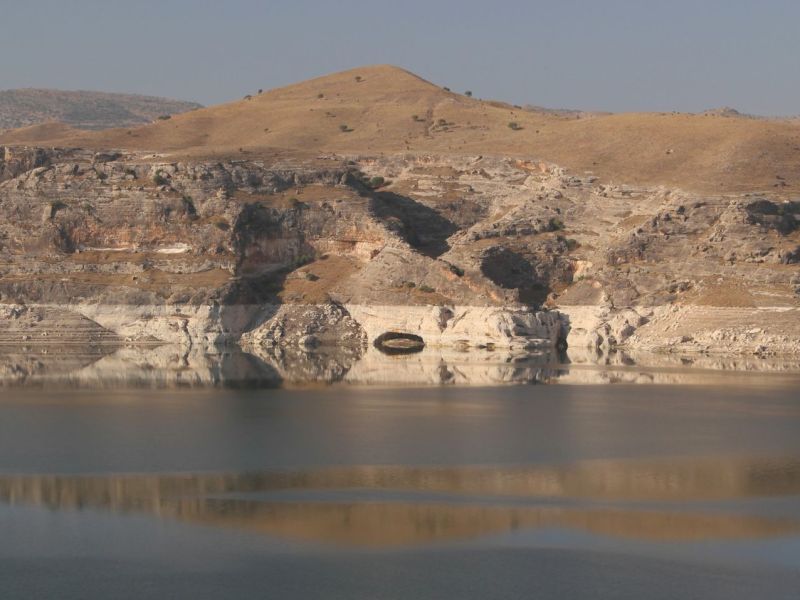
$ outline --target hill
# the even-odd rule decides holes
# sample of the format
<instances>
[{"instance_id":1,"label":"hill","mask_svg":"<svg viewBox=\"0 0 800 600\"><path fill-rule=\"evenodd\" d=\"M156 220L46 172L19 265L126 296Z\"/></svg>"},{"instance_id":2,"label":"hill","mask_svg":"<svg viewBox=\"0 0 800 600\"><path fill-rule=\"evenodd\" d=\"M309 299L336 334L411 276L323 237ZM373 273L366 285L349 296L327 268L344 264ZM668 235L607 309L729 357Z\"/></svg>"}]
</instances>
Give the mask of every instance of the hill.
<instances>
[{"instance_id":1,"label":"hill","mask_svg":"<svg viewBox=\"0 0 800 600\"><path fill-rule=\"evenodd\" d=\"M800 123L796 120L733 119L723 115L658 113L599 114L588 119L542 111L532 111L455 94L394 66L374 66L349 70L258 94L238 101L194 111L145 126L96 132L58 131L48 138L39 130L0 134L0 143L40 143L152 151L176 155L241 157L279 149L306 152L333 152L359 154L393 153L514 156L556 163L579 175L590 171L605 182L633 185L663 185L704 192L742 192L758 190L785 193L800 187Z\"/></svg>"},{"instance_id":2,"label":"hill","mask_svg":"<svg viewBox=\"0 0 800 600\"><path fill-rule=\"evenodd\" d=\"M54 121L61 122L78 129L98 130L119 127L139 126L151 122L160 116L177 114L200 108L200 104L163 98L138 95L83 91L67 91L47 89L16 89L0 91L0 129L15 129Z\"/></svg>"}]
</instances>

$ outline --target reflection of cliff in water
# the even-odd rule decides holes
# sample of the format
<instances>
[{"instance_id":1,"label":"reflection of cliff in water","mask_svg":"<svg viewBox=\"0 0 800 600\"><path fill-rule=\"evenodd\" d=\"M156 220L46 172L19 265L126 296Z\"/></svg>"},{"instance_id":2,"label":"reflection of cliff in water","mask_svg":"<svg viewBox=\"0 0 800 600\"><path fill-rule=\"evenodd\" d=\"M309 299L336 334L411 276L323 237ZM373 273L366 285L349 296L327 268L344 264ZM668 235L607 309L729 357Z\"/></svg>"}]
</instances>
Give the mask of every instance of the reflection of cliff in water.
<instances>
[{"instance_id":1,"label":"reflection of cliff in water","mask_svg":"<svg viewBox=\"0 0 800 600\"><path fill-rule=\"evenodd\" d=\"M89 476L0 476L0 502L13 505L34 505L56 510L93 510L149 514L161 518L296 539L362 546L399 546L471 538L513 531L555 527L579 530L599 535L658 541L758 538L800 534L800 514L780 519L708 507L709 501L721 504L745 499L794 497L800 494L800 461L792 459L756 460L723 460L689 461L591 461L563 467L500 468L478 467L394 467L372 466L238 474Z\"/></svg>"},{"instance_id":2,"label":"reflection of cliff in water","mask_svg":"<svg viewBox=\"0 0 800 600\"><path fill-rule=\"evenodd\" d=\"M359 359L362 353L350 346L335 348L323 346L310 351L294 346L285 347L275 346L268 348L257 348L251 350L252 356L273 368L282 382L286 384L327 383L334 383L342 381L352 367Z\"/></svg>"},{"instance_id":3,"label":"reflection of cliff in water","mask_svg":"<svg viewBox=\"0 0 800 600\"><path fill-rule=\"evenodd\" d=\"M186 348L171 345L114 347L101 346L0 347L0 386L22 385L112 388L117 387L273 387L283 385L332 384L337 383L375 385L452 385L483 386L544 383L585 384L633 383L640 384L746 384L751 382L796 385L800 374L800 361L790 358L726 357L703 355L603 353L571 349L566 353L470 350L428 347L412 354L390 355L370 346L363 352L346 348L320 347L308 350L297 347L259 348L255 350ZM751 378L754 373L764 377Z\"/></svg>"},{"instance_id":4,"label":"reflection of cliff in water","mask_svg":"<svg viewBox=\"0 0 800 600\"><path fill-rule=\"evenodd\" d=\"M84 388L110 388L133 387L159 388L226 387L274 387L281 384L281 378L273 366L249 354L240 351L208 353L198 349L189 349L178 346L163 345L154 347L134 346L119 348L46 347L16 348L0 348L0 386L50 386Z\"/></svg>"}]
</instances>

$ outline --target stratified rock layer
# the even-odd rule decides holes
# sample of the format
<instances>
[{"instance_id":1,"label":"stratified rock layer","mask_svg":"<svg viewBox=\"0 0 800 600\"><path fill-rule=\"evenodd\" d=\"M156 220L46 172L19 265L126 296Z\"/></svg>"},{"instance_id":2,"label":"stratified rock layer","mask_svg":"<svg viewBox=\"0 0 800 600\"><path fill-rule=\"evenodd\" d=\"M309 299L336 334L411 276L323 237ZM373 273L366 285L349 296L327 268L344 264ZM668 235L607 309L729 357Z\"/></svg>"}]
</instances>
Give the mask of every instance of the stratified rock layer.
<instances>
[{"instance_id":1,"label":"stratified rock layer","mask_svg":"<svg viewBox=\"0 0 800 600\"><path fill-rule=\"evenodd\" d=\"M222 346L237 342L277 354L337 345L351 348L356 359L384 333L414 335L431 347L551 348L564 344L607 350L620 347L658 351L788 354L800 352L800 277L796 259L800 245L800 203L757 194L715 196L599 183L591 174L575 175L549 163L507 157L420 155L292 157L286 154L238 159L184 159L141 153L6 147L0 153L0 343L90 340L97 344L170 342L189 348Z\"/></svg>"}]
</instances>

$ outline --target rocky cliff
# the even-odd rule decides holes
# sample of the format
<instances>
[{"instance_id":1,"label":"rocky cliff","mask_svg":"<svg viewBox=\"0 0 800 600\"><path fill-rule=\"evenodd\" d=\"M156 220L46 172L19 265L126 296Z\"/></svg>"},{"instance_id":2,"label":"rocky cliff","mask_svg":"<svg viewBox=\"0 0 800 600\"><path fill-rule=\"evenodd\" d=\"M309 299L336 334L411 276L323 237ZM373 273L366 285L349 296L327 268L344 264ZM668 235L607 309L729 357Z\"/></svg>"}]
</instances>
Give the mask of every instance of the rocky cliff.
<instances>
[{"instance_id":1,"label":"rocky cliff","mask_svg":"<svg viewBox=\"0 0 800 600\"><path fill-rule=\"evenodd\" d=\"M482 251L458 261L440 258L449 248L448 238L463 228L436 207L379 186L361 169L374 163L341 157L267 163L259 161L171 162L139 154L95 153L74 149L3 148L0 187L0 249L3 259L0 286L5 317L0 335L3 342L68 342L84 338L86 328L64 326L76 318L96 325L105 341L218 345L237 341L243 335L259 344L347 344L362 347L389 330L423 335L426 344L443 345L520 347L557 344L566 333L557 312L547 316L526 300L527 285L513 286L502 280L503 253ZM346 318L348 335L335 327Z\"/></svg>"},{"instance_id":2,"label":"rocky cliff","mask_svg":"<svg viewBox=\"0 0 800 600\"><path fill-rule=\"evenodd\" d=\"M362 349L387 332L414 334L434 346L527 348L565 344L607 349L625 345L653 350L793 353L800 347L799 202L772 199L767 195L695 195L677 190L601 185L591 176L577 177L554 165L503 157L407 155L322 155L317 157L173 161L140 153L5 147L0 154L0 300L4 305L0 341L69 342L91 335L108 343L172 343L211 346L236 342L261 346L348 345Z\"/></svg>"}]
</instances>

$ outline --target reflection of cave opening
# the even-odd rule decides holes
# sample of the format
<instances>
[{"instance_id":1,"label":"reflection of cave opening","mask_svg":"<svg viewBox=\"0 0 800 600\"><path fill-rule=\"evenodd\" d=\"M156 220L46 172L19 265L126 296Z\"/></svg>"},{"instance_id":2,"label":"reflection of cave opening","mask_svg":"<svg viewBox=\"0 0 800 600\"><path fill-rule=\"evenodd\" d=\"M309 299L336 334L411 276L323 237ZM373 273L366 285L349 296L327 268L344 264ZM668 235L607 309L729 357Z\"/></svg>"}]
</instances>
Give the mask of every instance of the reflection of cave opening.
<instances>
[{"instance_id":1,"label":"reflection of cave opening","mask_svg":"<svg viewBox=\"0 0 800 600\"><path fill-rule=\"evenodd\" d=\"M424 349L425 344L423 338L415 334L395 332L386 332L377 337L374 341L373 344L378 350L386 354L408 354L420 352Z\"/></svg>"}]
</instances>

